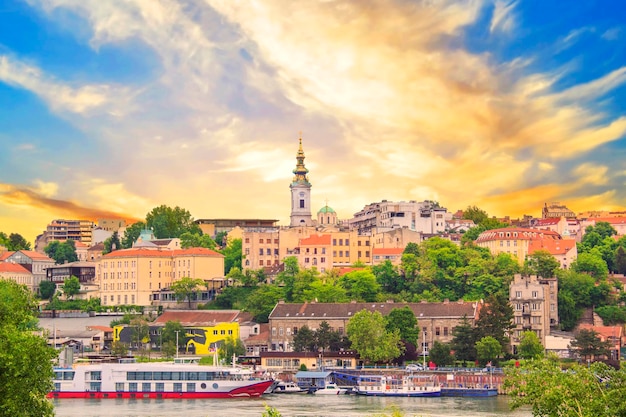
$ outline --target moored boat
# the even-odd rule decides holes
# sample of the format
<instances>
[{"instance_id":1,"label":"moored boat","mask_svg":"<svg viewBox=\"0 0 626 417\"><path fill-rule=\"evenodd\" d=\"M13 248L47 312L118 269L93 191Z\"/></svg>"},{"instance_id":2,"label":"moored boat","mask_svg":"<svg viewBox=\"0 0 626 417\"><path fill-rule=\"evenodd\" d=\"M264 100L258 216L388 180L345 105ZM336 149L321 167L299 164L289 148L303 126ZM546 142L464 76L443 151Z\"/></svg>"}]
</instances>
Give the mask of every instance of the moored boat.
<instances>
[{"instance_id":1,"label":"moored boat","mask_svg":"<svg viewBox=\"0 0 626 417\"><path fill-rule=\"evenodd\" d=\"M273 388L271 392L274 393L285 394L302 393L307 392L304 390L294 382L288 381L281 381L276 384Z\"/></svg>"},{"instance_id":2,"label":"moored boat","mask_svg":"<svg viewBox=\"0 0 626 417\"><path fill-rule=\"evenodd\" d=\"M153 362L151 363L107 363L76 365L71 368L55 368L54 389L48 396L52 398L156 398L160 399L177 398L224 398L259 397L274 383L271 378L257 377L252 370L236 367L223 367L175 363Z\"/></svg>"},{"instance_id":3,"label":"moored boat","mask_svg":"<svg viewBox=\"0 0 626 417\"><path fill-rule=\"evenodd\" d=\"M498 395L498 389L494 387L484 386L486 387L468 387L459 386L455 387L441 387L441 396L452 397L490 397Z\"/></svg>"},{"instance_id":4,"label":"moored boat","mask_svg":"<svg viewBox=\"0 0 626 417\"><path fill-rule=\"evenodd\" d=\"M359 379L357 386L354 392L359 395L374 396L405 397L437 397L441 395L441 387L432 376L422 375L389 376L381 375L362 375Z\"/></svg>"},{"instance_id":5,"label":"moored boat","mask_svg":"<svg viewBox=\"0 0 626 417\"><path fill-rule=\"evenodd\" d=\"M314 390L310 392L316 395L335 395L346 394L350 391L346 388L343 388L334 383L329 383L324 386Z\"/></svg>"}]
</instances>

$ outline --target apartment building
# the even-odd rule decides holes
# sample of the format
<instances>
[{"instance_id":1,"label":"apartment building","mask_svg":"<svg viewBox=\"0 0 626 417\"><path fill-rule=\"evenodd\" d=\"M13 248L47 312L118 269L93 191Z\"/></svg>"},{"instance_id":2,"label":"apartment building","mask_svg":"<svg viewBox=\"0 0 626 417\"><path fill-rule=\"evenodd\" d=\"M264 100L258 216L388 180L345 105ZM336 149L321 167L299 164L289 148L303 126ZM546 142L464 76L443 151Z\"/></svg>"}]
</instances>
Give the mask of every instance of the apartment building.
<instances>
[{"instance_id":1,"label":"apartment building","mask_svg":"<svg viewBox=\"0 0 626 417\"><path fill-rule=\"evenodd\" d=\"M418 202L413 200L408 202L394 202L386 200L380 202L372 203L366 206L359 212L355 213L352 219L346 220L350 228L358 230L359 234L371 234L375 232L380 232L398 228L403 228L424 233L437 233L444 232L446 228L447 209L440 207L429 201Z\"/></svg>"},{"instance_id":2,"label":"apartment building","mask_svg":"<svg viewBox=\"0 0 626 417\"><path fill-rule=\"evenodd\" d=\"M199 278L206 281L217 280L222 281L224 276L224 256L214 251L204 248L194 248L173 250L166 247L140 247L114 251L104 256L97 261L96 272L96 279L100 286L102 305L151 305L151 295L153 291L157 291L168 287L175 281L183 277Z\"/></svg>"},{"instance_id":3,"label":"apartment building","mask_svg":"<svg viewBox=\"0 0 626 417\"><path fill-rule=\"evenodd\" d=\"M577 247L575 239L567 239L544 239L530 240L528 248L528 255L531 255L537 251L546 251L552 255L560 264L560 268L567 269L577 258Z\"/></svg>"},{"instance_id":4,"label":"apartment building","mask_svg":"<svg viewBox=\"0 0 626 417\"><path fill-rule=\"evenodd\" d=\"M32 292L36 291L36 286L35 288L33 274L27 269L22 265L9 262L0 262L0 279L3 279L13 281L19 284L24 285Z\"/></svg>"},{"instance_id":5,"label":"apartment building","mask_svg":"<svg viewBox=\"0 0 626 417\"><path fill-rule=\"evenodd\" d=\"M0 257L0 262L11 263L20 265L32 274L32 282L27 285L32 292L37 292L39 288L39 284L46 278L46 269L55 265L55 261L47 256L35 251L22 250L18 251L12 251L4 252Z\"/></svg>"},{"instance_id":6,"label":"apartment building","mask_svg":"<svg viewBox=\"0 0 626 417\"><path fill-rule=\"evenodd\" d=\"M58 241L63 242L68 240L79 241L88 246L91 246L92 238L92 231L94 227L94 222L87 220L76 220L56 219L51 222L43 233L36 238L35 245L35 250L38 252L43 253L44 248L52 241Z\"/></svg>"},{"instance_id":7,"label":"apartment building","mask_svg":"<svg viewBox=\"0 0 626 417\"><path fill-rule=\"evenodd\" d=\"M510 302L514 311L514 328L511 332L511 343L515 354L520 342L521 333L525 331L533 331L538 337L542 344L546 347L546 336L550 335L551 328L558 326L558 283L556 278L544 278L533 275L527 276L516 274L510 286Z\"/></svg>"},{"instance_id":8,"label":"apartment building","mask_svg":"<svg viewBox=\"0 0 626 417\"><path fill-rule=\"evenodd\" d=\"M557 233L550 230L542 230L511 227L509 228L504 228L488 230L480 234L475 242L477 246L488 248L493 256L495 256L501 253L507 253L513 256L522 266L529 252L529 246L532 241L543 240L562 240L561 236Z\"/></svg>"}]
</instances>

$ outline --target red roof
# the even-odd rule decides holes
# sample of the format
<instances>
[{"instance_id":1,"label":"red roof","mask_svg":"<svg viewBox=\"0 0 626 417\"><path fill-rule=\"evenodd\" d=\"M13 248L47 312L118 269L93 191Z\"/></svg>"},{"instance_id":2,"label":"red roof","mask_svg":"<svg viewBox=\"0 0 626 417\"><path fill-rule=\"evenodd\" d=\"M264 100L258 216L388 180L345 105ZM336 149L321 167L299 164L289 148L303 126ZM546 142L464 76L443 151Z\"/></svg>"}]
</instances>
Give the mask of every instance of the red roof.
<instances>
[{"instance_id":1,"label":"red roof","mask_svg":"<svg viewBox=\"0 0 626 417\"><path fill-rule=\"evenodd\" d=\"M229 323L238 321L239 310L207 310L203 311L199 310L168 310L156 319L154 323L166 323L169 321L178 321L185 326L199 326L214 325L217 323Z\"/></svg>"},{"instance_id":2,"label":"red roof","mask_svg":"<svg viewBox=\"0 0 626 417\"><path fill-rule=\"evenodd\" d=\"M358 271L365 269L366 268L360 267L341 267L343 268L338 268L338 275L341 276L351 272Z\"/></svg>"},{"instance_id":3,"label":"red roof","mask_svg":"<svg viewBox=\"0 0 626 417\"><path fill-rule=\"evenodd\" d=\"M46 255L35 251L23 250L18 251L25 255L34 260L46 260L54 262L54 260L53 260Z\"/></svg>"},{"instance_id":4,"label":"red roof","mask_svg":"<svg viewBox=\"0 0 626 417\"><path fill-rule=\"evenodd\" d=\"M319 246L330 245L331 243L331 235L329 234L326 234L322 235L312 235L307 238L300 239L300 246L308 245L315 246Z\"/></svg>"},{"instance_id":5,"label":"red roof","mask_svg":"<svg viewBox=\"0 0 626 417\"><path fill-rule=\"evenodd\" d=\"M586 323L581 323L578 327L579 329L592 330L599 334L605 340L610 337L621 338L622 336L622 326L605 326L593 325Z\"/></svg>"},{"instance_id":6,"label":"red roof","mask_svg":"<svg viewBox=\"0 0 626 417\"><path fill-rule=\"evenodd\" d=\"M562 218L546 218L544 219L538 219L536 223L536 226L542 226L555 225L559 223L561 219Z\"/></svg>"},{"instance_id":7,"label":"red roof","mask_svg":"<svg viewBox=\"0 0 626 417\"><path fill-rule=\"evenodd\" d=\"M10 262L0 262L0 273L4 272L7 273L9 272L14 273L25 273L30 274L30 271L29 271L21 265Z\"/></svg>"},{"instance_id":8,"label":"red roof","mask_svg":"<svg viewBox=\"0 0 626 417\"><path fill-rule=\"evenodd\" d=\"M223 255L215 251L205 248L193 248L176 250L172 250L164 248L155 248L151 249L147 248L131 248L127 249L123 249L111 252L103 256L103 258L134 257L163 257L186 256L216 256L223 257Z\"/></svg>"},{"instance_id":9,"label":"red roof","mask_svg":"<svg viewBox=\"0 0 626 417\"><path fill-rule=\"evenodd\" d=\"M561 239L561 236L556 232L549 230L543 230L526 228L513 227L509 228L492 229L482 232L476 240L477 243L481 242L507 239L510 240L519 240L544 239ZM500 237L499 233L504 233L504 235ZM514 236L516 232L518 236ZM509 236L506 236L508 232Z\"/></svg>"},{"instance_id":10,"label":"red roof","mask_svg":"<svg viewBox=\"0 0 626 417\"><path fill-rule=\"evenodd\" d=\"M553 255L564 255L577 245L575 239L569 239L555 240L550 238L548 239L534 239L530 241L528 248L528 254L532 254L536 251L541 250L549 251L548 252Z\"/></svg>"},{"instance_id":11,"label":"red roof","mask_svg":"<svg viewBox=\"0 0 626 417\"><path fill-rule=\"evenodd\" d=\"M177 250L173 250L173 256L217 256L224 257L221 253L205 248L199 247L193 247L195 248L181 249Z\"/></svg>"},{"instance_id":12,"label":"red roof","mask_svg":"<svg viewBox=\"0 0 626 417\"><path fill-rule=\"evenodd\" d=\"M8 251L1 254L0 255L0 261L4 261L5 260L15 253L14 251Z\"/></svg>"},{"instance_id":13,"label":"red roof","mask_svg":"<svg viewBox=\"0 0 626 417\"><path fill-rule=\"evenodd\" d=\"M599 217L597 218L593 218L593 219L596 224L599 222L606 222L610 224L626 224L626 217Z\"/></svg>"}]
</instances>

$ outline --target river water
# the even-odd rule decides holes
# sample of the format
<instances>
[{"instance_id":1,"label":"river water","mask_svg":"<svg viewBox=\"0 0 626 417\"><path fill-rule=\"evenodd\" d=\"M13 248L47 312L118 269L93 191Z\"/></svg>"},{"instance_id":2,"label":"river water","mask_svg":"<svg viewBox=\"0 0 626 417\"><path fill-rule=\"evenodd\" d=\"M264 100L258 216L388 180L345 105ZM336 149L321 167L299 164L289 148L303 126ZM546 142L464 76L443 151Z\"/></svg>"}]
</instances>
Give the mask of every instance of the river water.
<instances>
[{"instance_id":1,"label":"river water","mask_svg":"<svg viewBox=\"0 0 626 417\"><path fill-rule=\"evenodd\" d=\"M367 397L354 395L322 396L302 394L271 394L258 399L173 400L113 399L63 399L54 401L57 417L147 417L174 416L197 417L261 417L266 405L274 407L285 417L346 417L391 415L394 406L403 413L403 417L494 417L498 416L519 417L530 417L533 413L528 409L510 411L509 398L505 396L486 398L455 398L451 397L429 398L399 398Z\"/></svg>"}]
</instances>

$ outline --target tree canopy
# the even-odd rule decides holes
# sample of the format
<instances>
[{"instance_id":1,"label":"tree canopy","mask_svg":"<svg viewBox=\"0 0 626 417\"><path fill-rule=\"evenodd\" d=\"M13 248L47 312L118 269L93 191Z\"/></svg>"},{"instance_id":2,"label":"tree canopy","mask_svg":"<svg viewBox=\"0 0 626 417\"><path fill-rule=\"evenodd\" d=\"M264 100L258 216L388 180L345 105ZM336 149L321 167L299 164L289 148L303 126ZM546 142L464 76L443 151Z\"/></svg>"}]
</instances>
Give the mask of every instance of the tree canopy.
<instances>
[{"instance_id":1,"label":"tree canopy","mask_svg":"<svg viewBox=\"0 0 626 417\"><path fill-rule=\"evenodd\" d=\"M191 308L191 306L193 295L195 295L201 287L205 285L205 281L198 278L184 277L180 279L175 281L170 285L170 289L174 292L177 301L187 300L189 308Z\"/></svg>"},{"instance_id":2,"label":"tree canopy","mask_svg":"<svg viewBox=\"0 0 626 417\"><path fill-rule=\"evenodd\" d=\"M385 324L385 320L381 313L377 311L373 313L367 310L361 310L354 315L349 321L347 327L347 334L353 348L358 352L362 359L372 362L383 362L387 363L400 356L402 352L399 333L398 331L390 332L386 331Z\"/></svg>"},{"instance_id":3,"label":"tree canopy","mask_svg":"<svg viewBox=\"0 0 626 417\"><path fill-rule=\"evenodd\" d=\"M202 235L202 232L198 224L195 223L193 218L188 210L182 208L177 206L173 208L165 205L161 205L152 209L146 216L146 226L153 231L155 237L159 239L166 238L179 238L183 233L188 232L194 234Z\"/></svg>"},{"instance_id":4,"label":"tree canopy","mask_svg":"<svg viewBox=\"0 0 626 417\"><path fill-rule=\"evenodd\" d=\"M69 240L61 242L55 240L50 242L49 244L44 247L44 251L51 259L55 260L55 264L61 264L73 262L78 261L78 257L76 253L75 243L73 240Z\"/></svg>"},{"instance_id":5,"label":"tree canopy","mask_svg":"<svg viewBox=\"0 0 626 417\"><path fill-rule=\"evenodd\" d=\"M17 233L12 233L7 236L4 232L0 232L0 246L6 247L8 251L31 250L31 244L21 235Z\"/></svg>"},{"instance_id":6,"label":"tree canopy","mask_svg":"<svg viewBox=\"0 0 626 417\"><path fill-rule=\"evenodd\" d=\"M45 339L33 332L37 325L36 315L37 305L30 292L27 288L12 281L0 279L0 414L8 416L54 416L53 404L45 397L53 389L52 382L53 374L52 361L57 355L55 349L48 347Z\"/></svg>"}]
</instances>

